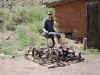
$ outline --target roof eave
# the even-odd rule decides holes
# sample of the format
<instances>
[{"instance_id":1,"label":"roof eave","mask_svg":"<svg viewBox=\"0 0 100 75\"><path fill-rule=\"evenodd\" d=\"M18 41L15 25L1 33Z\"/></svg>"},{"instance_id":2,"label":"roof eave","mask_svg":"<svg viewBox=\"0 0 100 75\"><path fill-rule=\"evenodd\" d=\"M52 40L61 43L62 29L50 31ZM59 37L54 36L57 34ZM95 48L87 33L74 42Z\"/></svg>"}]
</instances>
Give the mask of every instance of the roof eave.
<instances>
[{"instance_id":1,"label":"roof eave","mask_svg":"<svg viewBox=\"0 0 100 75\"><path fill-rule=\"evenodd\" d=\"M55 6L61 4L59 0L59 2L57 1L53 1L55 2L48 3L47 2L46 7L50 8L52 8L50 7L55 8Z\"/></svg>"},{"instance_id":2,"label":"roof eave","mask_svg":"<svg viewBox=\"0 0 100 75\"><path fill-rule=\"evenodd\" d=\"M55 7L64 3L72 2L73 1L78 1L76 0L62 0L60 1L56 1L49 3L48 3L45 5L49 8L55 8Z\"/></svg>"},{"instance_id":3,"label":"roof eave","mask_svg":"<svg viewBox=\"0 0 100 75\"><path fill-rule=\"evenodd\" d=\"M100 1L98 0L62 0L60 1L55 1L50 3L46 3L46 7L51 8L55 8L55 7L64 3L67 3L77 1Z\"/></svg>"}]
</instances>

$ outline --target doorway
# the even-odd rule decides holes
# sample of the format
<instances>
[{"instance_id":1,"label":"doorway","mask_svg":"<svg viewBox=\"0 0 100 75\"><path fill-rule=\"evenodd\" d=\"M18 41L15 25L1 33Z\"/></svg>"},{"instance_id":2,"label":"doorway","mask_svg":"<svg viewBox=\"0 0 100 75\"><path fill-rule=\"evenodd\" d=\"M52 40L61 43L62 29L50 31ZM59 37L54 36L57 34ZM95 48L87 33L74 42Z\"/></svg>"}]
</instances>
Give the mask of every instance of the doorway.
<instances>
[{"instance_id":1,"label":"doorway","mask_svg":"<svg viewBox=\"0 0 100 75\"><path fill-rule=\"evenodd\" d=\"M99 7L98 2L90 2L92 3L88 3L87 8L87 23L88 21L87 28L87 34L88 32L87 37L88 39L87 42L88 40L87 45L89 48L99 48L99 43L100 45L99 41L100 43L99 39L100 41L100 37L99 33L100 35L99 31L100 33L99 28Z\"/></svg>"}]
</instances>

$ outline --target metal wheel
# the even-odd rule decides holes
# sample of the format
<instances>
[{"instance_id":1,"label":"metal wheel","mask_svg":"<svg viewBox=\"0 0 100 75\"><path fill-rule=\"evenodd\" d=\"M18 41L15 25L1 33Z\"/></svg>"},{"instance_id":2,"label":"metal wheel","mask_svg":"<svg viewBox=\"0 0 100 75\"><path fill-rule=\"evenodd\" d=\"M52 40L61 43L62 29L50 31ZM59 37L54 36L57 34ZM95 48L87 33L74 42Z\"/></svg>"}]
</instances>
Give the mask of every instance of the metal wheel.
<instances>
[{"instance_id":1,"label":"metal wheel","mask_svg":"<svg viewBox=\"0 0 100 75\"><path fill-rule=\"evenodd\" d=\"M82 55L80 51L78 57L79 59L77 60L81 61L82 57Z\"/></svg>"},{"instance_id":2,"label":"metal wheel","mask_svg":"<svg viewBox=\"0 0 100 75\"><path fill-rule=\"evenodd\" d=\"M32 55L32 51L31 50L27 50L24 55L25 59L30 60L34 59L33 58Z\"/></svg>"},{"instance_id":3,"label":"metal wheel","mask_svg":"<svg viewBox=\"0 0 100 75\"><path fill-rule=\"evenodd\" d=\"M36 49L36 48L31 49L33 50L27 50L24 55L24 56L27 60L36 61L34 62L38 61L35 59L39 59L39 54Z\"/></svg>"},{"instance_id":4,"label":"metal wheel","mask_svg":"<svg viewBox=\"0 0 100 75\"><path fill-rule=\"evenodd\" d=\"M48 51L46 53L47 59L51 57L52 56L52 52L54 49L54 45L56 44L54 44L52 39L51 38L47 38L47 47Z\"/></svg>"}]
</instances>

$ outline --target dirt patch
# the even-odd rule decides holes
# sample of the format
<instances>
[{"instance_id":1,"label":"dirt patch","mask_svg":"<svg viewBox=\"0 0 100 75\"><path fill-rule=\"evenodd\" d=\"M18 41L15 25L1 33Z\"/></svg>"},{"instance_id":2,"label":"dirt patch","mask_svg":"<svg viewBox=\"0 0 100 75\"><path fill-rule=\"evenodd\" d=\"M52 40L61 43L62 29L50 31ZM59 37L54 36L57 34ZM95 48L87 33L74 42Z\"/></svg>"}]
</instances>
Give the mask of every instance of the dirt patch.
<instances>
[{"instance_id":1,"label":"dirt patch","mask_svg":"<svg viewBox=\"0 0 100 75\"><path fill-rule=\"evenodd\" d=\"M80 63L75 63L75 64L73 63L69 65L67 65L64 67L60 67L48 69L48 67L46 66L41 66L38 64L31 61L29 61L25 59L24 58L23 56L19 57L17 57L14 59L0 59L0 75L34 75L32 74L39 75L52 75L50 74L57 75L100 75L100 70L99 72L100 66L100 58L99 60L100 56L98 55L89 55L87 56L83 56L85 57L85 61Z\"/></svg>"}]
</instances>

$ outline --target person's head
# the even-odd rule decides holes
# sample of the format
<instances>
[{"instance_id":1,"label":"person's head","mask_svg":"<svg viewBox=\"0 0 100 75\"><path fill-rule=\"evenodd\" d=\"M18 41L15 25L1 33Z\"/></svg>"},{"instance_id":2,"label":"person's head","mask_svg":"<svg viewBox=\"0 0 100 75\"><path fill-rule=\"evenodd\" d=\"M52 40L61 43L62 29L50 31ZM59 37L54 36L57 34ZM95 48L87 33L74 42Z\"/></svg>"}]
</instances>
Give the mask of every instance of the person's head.
<instances>
[{"instance_id":1,"label":"person's head","mask_svg":"<svg viewBox=\"0 0 100 75\"><path fill-rule=\"evenodd\" d=\"M48 11L48 16L49 20L52 20L52 11Z\"/></svg>"}]
</instances>

